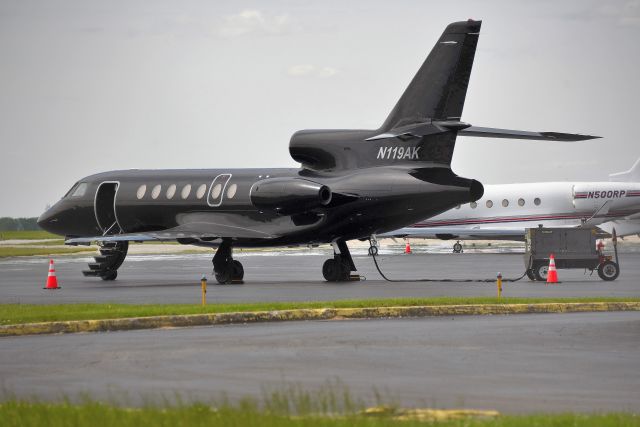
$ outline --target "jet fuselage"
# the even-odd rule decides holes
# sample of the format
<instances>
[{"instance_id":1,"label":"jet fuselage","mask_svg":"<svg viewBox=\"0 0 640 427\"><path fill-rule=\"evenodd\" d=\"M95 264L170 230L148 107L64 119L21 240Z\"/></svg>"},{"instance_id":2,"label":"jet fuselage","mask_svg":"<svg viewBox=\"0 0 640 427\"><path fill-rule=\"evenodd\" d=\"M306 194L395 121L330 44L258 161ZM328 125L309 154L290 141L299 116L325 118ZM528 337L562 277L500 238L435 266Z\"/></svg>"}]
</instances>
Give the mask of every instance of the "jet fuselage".
<instances>
[{"instance_id":1,"label":"jet fuselage","mask_svg":"<svg viewBox=\"0 0 640 427\"><path fill-rule=\"evenodd\" d=\"M442 212L460 203L468 202L482 194L481 185L474 181L457 177L451 173L451 181L445 184L429 182L433 170L399 165L381 167L336 174L313 174L303 169L130 170L106 172L87 177L78 182L67 195L40 218L41 227L68 237L110 234L158 232L161 239L161 231L187 225L178 241L202 245L216 245L216 238L234 236L234 245L243 246L291 245L330 242L339 237L349 239L366 238L372 234L392 230L413 221ZM330 190L330 201L312 210L296 212L295 204L283 213L259 208L251 201L258 185L279 178L295 178L327 186ZM199 233L189 233L192 226ZM227 229L228 233L220 232L221 228Z\"/></svg>"}]
</instances>

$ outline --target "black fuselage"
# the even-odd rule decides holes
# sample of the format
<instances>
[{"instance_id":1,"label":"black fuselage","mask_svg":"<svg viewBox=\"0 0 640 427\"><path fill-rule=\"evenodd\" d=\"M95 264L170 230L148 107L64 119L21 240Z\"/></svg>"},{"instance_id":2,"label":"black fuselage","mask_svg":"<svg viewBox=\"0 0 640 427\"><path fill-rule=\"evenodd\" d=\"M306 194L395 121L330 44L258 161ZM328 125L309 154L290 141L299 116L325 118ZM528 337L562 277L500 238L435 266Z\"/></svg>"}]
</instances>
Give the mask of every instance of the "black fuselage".
<instances>
[{"instance_id":1,"label":"black fuselage","mask_svg":"<svg viewBox=\"0 0 640 427\"><path fill-rule=\"evenodd\" d=\"M363 238L402 227L479 197L482 192L480 183L455 176L448 168L440 168L421 162L410 164L397 164L337 173L318 173L305 169L130 170L106 172L84 178L61 200L40 218L40 225L47 230L70 237L157 232L160 239L164 230L184 230L181 236L171 235L166 238L197 245L217 245L220 238L233 238L235 246L267 246L324 243L341 238L346 240ZM260 184L283 178L298 179L326 186L330 191L330 201L325 205L303 208L297 200L281 202L285 209L266 209L256 206L252 198ZM83 185L83 191L75 191Z\"/></svg>"}]
</instances>

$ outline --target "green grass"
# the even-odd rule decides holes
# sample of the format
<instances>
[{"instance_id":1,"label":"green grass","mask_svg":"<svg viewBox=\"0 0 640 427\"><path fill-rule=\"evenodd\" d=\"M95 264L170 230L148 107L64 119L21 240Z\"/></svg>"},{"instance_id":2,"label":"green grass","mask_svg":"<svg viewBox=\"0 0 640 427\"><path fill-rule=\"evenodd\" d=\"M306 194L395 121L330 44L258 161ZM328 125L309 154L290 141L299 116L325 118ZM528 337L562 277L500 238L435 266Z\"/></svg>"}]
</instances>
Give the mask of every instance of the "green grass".
<instances>
[{"instance_id":1,"label":"green grass","mask_svg":"<svg viewBox=\"0 0 640 427\"><path fill-rule=\"evenodd\" d=\"M33 247L11 246L3 247L5 246L0 246L0 258L24 256L49 255L72 254L86 252L93 252L97 249L89 247Z\"/></svg>"},{"instance_id":2,"label":"green grass","mask_svg":"<svg viewBox=\"0 0 640 427\"><path fill-rule=\"evenodd\" d=\"M49 240L38 241L36 242L27 240L11 245L12 246L63 246L64 244L64 240L62 239L51 240L47 239Z\"/></svg>"},{"instance_id":3,"label":"green grass","mask_svg":"<svg viewBox=\"0 0 640 427\"><path fill-rule=\"evenodd\" d=\"M61 236L47 232L48 231L39 230L37 231L0 231L0 240L33 240L56 239L60 239Z\"/></svg>"},{"instance_id":4,"label":"green grass","mask_svg":"<svg viewBox=\"0 0 640 427\"><path fill-rule=\"evenodd\" d=\"M622 301L635 302L640 301L640 297L616 298L601 297L589 298L506 298L498 299L494 297L448 297L380 299L324 301L310 302L268 302L233 304L215 304L215 289L209 287L208 298L209 305L202 307L200 303L200 283L195 283L190 291L193 295L194 304L140 305L103 303L97 304L34 305L30 304L0 304L0 325L52 321L102 319L171 315L281 310L301 308L344 308L436 305L518 303L581 302L601 302ZM60 285L64 288L64 283Z\"/></svg>"},{"instance_id":5,"label":"green grass","mask_svg":"<svg viewBox=\"0 0 640 427\"><path fill-rule=\"evenodd\" d=\"M442 421L397 420L390 416L366 416L357 411L349 411L337 414L324 411L316 414L305 409L295 414L288 408L273 407L269 405L260 406L248 399L234 405L227 403L214 407L201 403L160 406L148 405L141 408L127 408L91 401L79 404L63 403L50 404L44 403L33 403L12 400L0 405L0 421L4 427L23 426L45 426L49 427L68 426L90 426L94 427L107 426L205 426L316 427L341 426L368 427L399 426L406 427L421 426L456 427L565 427L587 427L640 426L640 417L632 414L617 413L603 414L554 414L507 416L499 416L495 418L465 419Z\"/></svg>"}]
</instances>

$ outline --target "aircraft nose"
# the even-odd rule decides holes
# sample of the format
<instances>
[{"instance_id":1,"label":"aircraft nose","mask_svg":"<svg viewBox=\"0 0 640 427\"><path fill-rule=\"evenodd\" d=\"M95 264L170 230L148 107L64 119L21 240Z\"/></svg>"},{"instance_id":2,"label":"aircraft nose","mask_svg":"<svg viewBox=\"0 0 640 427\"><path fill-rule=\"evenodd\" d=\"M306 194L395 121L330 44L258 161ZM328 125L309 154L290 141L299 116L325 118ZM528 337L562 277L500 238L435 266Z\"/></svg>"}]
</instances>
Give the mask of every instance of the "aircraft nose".
<instances>
[{"instance_id":1,"label":"aircraft nose","mask_svg":"<svg viewBox=\"0 0 640 427\"><path fill-rule=\"evenodd\" d=\"M56 226L59 221L56 214L55 210L53 207L41 214L37 221L38 226L44 230L52 233L56 233Z\"/></svg>"}]
</instances>

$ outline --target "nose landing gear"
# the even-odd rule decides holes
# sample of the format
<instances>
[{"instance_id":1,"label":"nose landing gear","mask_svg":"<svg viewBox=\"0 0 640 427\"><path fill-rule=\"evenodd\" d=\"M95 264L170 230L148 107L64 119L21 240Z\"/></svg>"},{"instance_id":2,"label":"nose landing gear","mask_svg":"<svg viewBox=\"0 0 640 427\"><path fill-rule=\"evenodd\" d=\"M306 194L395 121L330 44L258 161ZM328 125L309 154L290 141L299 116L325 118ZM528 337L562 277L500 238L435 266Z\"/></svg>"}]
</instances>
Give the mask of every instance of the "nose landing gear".
<instances>
[{"instance_id":1,"label":"nose landing gear","mask_svg":"<svg viewBox=\"0 0 640 427\"><path fill-rule=\"evenodd\" d=\"M332 244L334 249L334 258L326 260L323 266L322 270L325 280L332 282L336 282L351 281L351 271L357 271L349 250L345 240L339 240Z\"/></svg>"},{"instance_id":2,"label":"nose landing gear","mask_svg":"<svg viewBox=\"0 0 640 427\"><path fill-rule=\"evenodd\" d=\"M457 241L453 246L453 253L462 253L464 252L462 244L461 245L460 241Z\"/></svg>"},{"instance_id":3,"label":"nose landing gear","mask_svg":"<svg viewBox=\"0 0 640 427\"><path fill-rule=\"evenodd\" d=\"M219 284L226 284L230 283L235 284L243 284L244 270L242 264L238 261L233 259L232 254L232 244L230 239L224 239L218 248L215 255L212 260L215 278Z\"/></svg>"}]
</instances>

